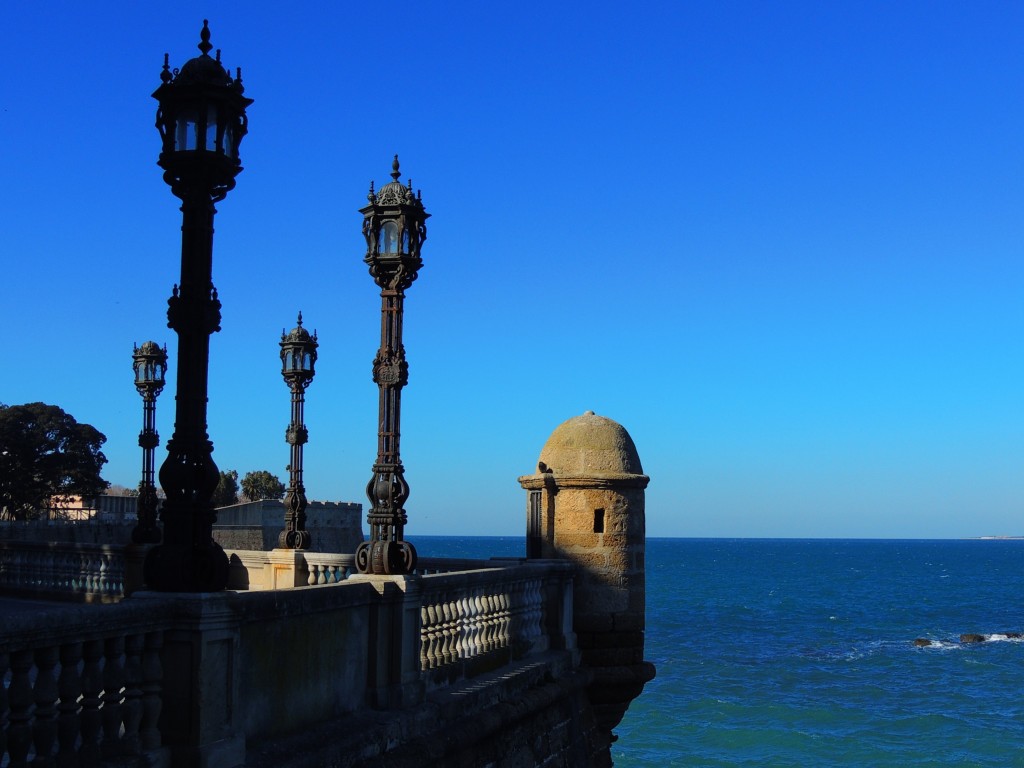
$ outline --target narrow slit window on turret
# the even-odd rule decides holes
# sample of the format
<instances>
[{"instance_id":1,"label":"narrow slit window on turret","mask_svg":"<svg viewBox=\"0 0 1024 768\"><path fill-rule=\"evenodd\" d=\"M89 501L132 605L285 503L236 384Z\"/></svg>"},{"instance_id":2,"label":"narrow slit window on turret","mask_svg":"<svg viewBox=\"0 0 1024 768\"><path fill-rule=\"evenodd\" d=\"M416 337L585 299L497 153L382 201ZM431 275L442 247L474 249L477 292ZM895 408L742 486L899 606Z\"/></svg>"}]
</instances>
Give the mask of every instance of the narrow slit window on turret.
<instances>
[{"instance_id":1,"label":"narrow slit window on turret","mask_svg":"<svg viewBox=\"0 0 1024 768\"><path fill-rule=\"evenodd\" d=\"M599 508L594 510L594 533L604 533L604 514L605 512L603 508Z\"/></svg>"}]
</instances>

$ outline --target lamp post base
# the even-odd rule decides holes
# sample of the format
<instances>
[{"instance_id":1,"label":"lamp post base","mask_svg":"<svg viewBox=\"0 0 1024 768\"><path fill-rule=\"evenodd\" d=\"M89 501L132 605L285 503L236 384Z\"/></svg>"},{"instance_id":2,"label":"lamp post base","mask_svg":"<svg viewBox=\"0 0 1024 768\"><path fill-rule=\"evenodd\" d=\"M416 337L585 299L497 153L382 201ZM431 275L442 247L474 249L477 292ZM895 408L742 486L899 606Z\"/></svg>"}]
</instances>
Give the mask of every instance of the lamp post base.
<instances>
[{"instance_id":1,"label":"lamp post base","mask_svg":"<svg viewBox=\"0 0 1024 768\"><path fill-rule=\"evenodd\" d=\"M305 550L311 548L312 538L310 532L306 530L292 530L286 529L281 531L279 535L278 547L288 549L300 549Z\"/></svg>"},{"instance_id":2,"label":"lamp post base","mask_svg":"<svg viewBox=\"0 0 1024 768\"><path fill-rule=\"evenodd\" d=\"M413 544L405 541L376 541L365 541L358 547L355 556L355 564L360 574L385 575L403 575L412 573L416 569L417 559L417 554Z\"/></svg>"}]
</instances>

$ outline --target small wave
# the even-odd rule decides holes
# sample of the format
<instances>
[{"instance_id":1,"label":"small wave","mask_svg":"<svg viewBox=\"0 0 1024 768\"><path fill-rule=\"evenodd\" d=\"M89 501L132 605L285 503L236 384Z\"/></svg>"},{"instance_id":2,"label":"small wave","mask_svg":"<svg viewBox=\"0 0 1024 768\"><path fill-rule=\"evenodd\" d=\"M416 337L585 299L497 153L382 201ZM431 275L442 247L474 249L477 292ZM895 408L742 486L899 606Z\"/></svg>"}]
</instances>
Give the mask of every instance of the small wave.
<instances>
[{"instance_id":1,"label":"small wave","mask_svg":"<svg viewBox=\"0 0 1024 768\"><path fill-rule=\"evenodd\" d=\"M1020 633L1004 634L1000 633L992 633L994 634L985 635L986 642L1001 642L1020 643L1024 642L1024 637L1022 637Z\"/></svg>"},{"instance_id":2,"label":"small wave","mask_svg":"<svg viewBox=\"0 0 1024 768\"><path fill-rule=\"evenodd\" d=\"M963 648L963 644L957 641L952 641L936 640L932 639L928 645L916 646L914 647L917 648L928 651L942 651L959 650Z\"/></svg>"}]
</instances>

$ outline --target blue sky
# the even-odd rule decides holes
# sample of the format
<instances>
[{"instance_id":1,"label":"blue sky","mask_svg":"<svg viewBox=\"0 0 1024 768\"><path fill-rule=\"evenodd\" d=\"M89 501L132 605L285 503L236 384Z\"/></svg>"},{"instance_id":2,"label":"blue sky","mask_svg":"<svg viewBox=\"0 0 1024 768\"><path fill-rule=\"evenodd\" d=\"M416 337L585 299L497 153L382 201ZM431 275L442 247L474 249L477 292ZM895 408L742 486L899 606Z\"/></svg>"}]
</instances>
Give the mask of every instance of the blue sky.
<instances>
[{"instance_id":1,"label":"blue sky","mask_svg":"<svg viewBox=\"0 0 1024 768\"><path fill-rule=\"evenodd\" d=\"M300 310L322 341L317 376L307 394L306 481L312 498L361 501L376 448L376 393L369 370L379 339L379 295L365 270L359 213L370 180L385 182L396 151L432 215L420 278L407 293L405 330L411 380L404 393L402 454L411 488L408 534L522 534L526 499L515 477L532 472L543 441L559 423L590 408L627 426L649 475L647 525L651 536L934 537L1024 533L1024 365L1022 359L1024 264L1024 5L1014 2L890 2L442 3L193 3L8 3L0 16L7 35L0 53L0 203L4 212L1 403L54 402L108 435L106 479L129 486L139 481L141 402L132 385L131 346L151 338L177 351L164 311L179 270L180 212L158 169L153 98L165 50L176 67L194 55L203 17L228 67L240 66L252 105L238 186L218 207L213 276L223 302L223 331L212 338L209 427L219 467L284 473L289 395L279 373L278 340ZM173 428L173 385L158 401L158 428L165 443Z\"/></svg>"}]
</instances>

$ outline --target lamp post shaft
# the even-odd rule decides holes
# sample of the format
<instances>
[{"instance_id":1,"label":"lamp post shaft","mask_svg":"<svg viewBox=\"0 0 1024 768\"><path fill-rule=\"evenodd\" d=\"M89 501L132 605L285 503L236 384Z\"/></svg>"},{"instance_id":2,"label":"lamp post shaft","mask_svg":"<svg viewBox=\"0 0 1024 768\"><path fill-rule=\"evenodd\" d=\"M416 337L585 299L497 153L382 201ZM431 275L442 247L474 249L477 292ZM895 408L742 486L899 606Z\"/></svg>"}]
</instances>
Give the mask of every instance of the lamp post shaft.
<instances>
[{"instance_id":1,"label":"lamp post shaft","mask_svg":"<svg viewBox=\"0 0 1024 768\"><path fill-rule=\"evenodd\" d=\"M207 423L209 336L220 329L220 304L212 283L213 218L216 211L207 192L185 194L181 209L183 214L181 280L168 302L168 324L178 335L178 353L175 428L167 447L168 455L160 469L160 482L166 494L160 517L164 527L164 544L153 552L153 563L147 562L146 581L154 588L166 591L218 591L226 587L228 566L226 554L211 536L216 517L211 500L219 478L218 469L212 457L213 445L209 439Z\"/></svg>"},{"instance_id":2,"label":"lamp post shaft","mask_svg":"<svg viewBox=\"0 0 1024 768\"><path fill-rule=\"evenodd\" d=\"M312 544L311 535L306 529L306 509L308 505L303 479L303 447L308 438L308 434L304 424L304 387L294 382L291 386L291 420L286 433L286 441L290 446L289 483L285 498L285 526L279 537L279 546L286 548L307 549Z\"/></svg>"}]
</instances>

